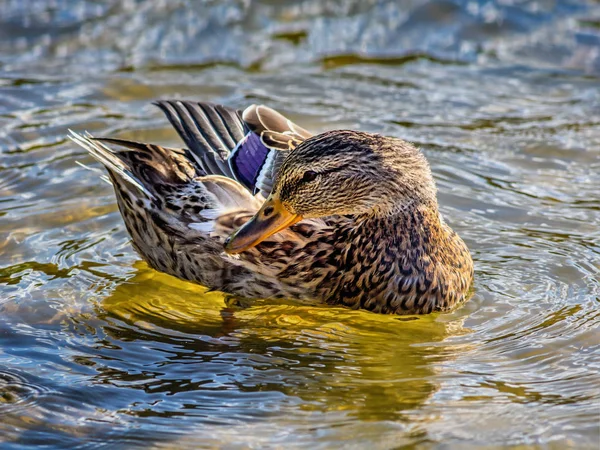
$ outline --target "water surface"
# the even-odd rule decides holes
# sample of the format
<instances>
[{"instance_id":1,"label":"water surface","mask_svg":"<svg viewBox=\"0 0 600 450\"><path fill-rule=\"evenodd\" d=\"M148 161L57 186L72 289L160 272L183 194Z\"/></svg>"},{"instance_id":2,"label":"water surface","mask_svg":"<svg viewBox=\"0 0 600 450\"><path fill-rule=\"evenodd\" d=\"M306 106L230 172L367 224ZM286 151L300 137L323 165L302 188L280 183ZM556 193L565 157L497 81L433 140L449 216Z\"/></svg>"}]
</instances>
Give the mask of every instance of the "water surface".
<instances>
[{"instance_id":1,"label":"water surface","mask_svg":"<svg viewBox=\"0 0 600 450\"><path fill-rule=\"evenodd\" d=\"M0 445L4 450L45 445L49 448L333 448L597 448L600 437L600 312L600 8L596 2L503 0L321 1L152 1L0 0ZM259 302L247 309L229 308L221 296L149 269L132 250L110 186L75 162L99 169L99 165L65 138L67 129L178 146L182 144L151 101L162 97L215 101L240 108L257 101L277 108L311 131L351 127L401 137L421 147L432 165L444 217L471 247L476 265L475 296L454 313L419 317L392 317L338 308Z\"/></svg>"}]
</instances>

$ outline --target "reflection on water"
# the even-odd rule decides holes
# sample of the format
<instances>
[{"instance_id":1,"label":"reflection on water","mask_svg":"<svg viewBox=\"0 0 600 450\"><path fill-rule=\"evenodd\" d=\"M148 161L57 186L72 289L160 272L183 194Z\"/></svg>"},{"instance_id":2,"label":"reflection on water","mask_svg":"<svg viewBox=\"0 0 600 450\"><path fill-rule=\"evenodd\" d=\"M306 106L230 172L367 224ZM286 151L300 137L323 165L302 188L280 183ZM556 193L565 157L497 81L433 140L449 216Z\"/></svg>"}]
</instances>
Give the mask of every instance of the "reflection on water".
<instances>
[{"instance_id":1,"label":"reflection on water","mask_svg":"<svg viewBox=\"0 0 600 450\"><path fill-rule=\"evenodd\" d=\"M600 321L600 89L600 8L593 2L419 0L402 2L309 0L293 2L251 1L0 1L0 415L0 446L11 449L43 444L53 447L150 447L187 448L231 446L397 448L490 447L596 448L599 436L600 390L597 328ZM241 107L253 102L268 103L312 131L348 127L400 136L421 146L432 164L444 215L471 247L476 263L476 296L452 314L419 317L389 317L337 308L298 305L288 302L234 306L217 294L150 270L132 251L110 187L75 162L99 166L65 139L67 128L172 145L181 144L151 100L174 97L214 101Z\"/></svg>"}]
</instances>

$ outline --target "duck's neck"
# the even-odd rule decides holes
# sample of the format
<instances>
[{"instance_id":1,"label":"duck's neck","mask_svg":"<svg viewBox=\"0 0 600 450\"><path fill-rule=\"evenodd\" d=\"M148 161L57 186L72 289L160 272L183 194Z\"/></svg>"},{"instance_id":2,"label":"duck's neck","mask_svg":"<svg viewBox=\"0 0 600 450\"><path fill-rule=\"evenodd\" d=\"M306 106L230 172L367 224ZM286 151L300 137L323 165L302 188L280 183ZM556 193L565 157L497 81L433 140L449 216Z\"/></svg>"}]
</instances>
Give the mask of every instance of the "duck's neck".
<instances>
[{"instance_id":1,"label":"duck's neck","mask_svg":"<svg viewBox=\"0 0 600 450\"><path fill-rule=\"evenodd\" d=\"M469 286L472 275L471 257L464 243L441 219L436 201L428 201L414 204L397 210L390 214L376 214L354 217L346 227L341 227L337 250L338 256L339 279L335 290L330 297L332 302L384 312L427 312L452 306Z\"/></svg>"},{"instance_id":2,"label":"duck's neck","mask_svg":"<svg viewBox=\"0 0 600 450\"><path fill-rule=\"evenodd\" d=\"M371 253L369 248L373 247L381 251L386 250L392 254L395 260L402 260L404 266L410 265L418 268L422 266L423 256L432 256L447 249L449 237L452 231L443 221L439 213L438 206L435 200L424 202L415 203L398 209L393 212L367 215L356 217L354 229L356 234L355 239L362 241L364 245L356 245L365 261L371 261L377 258L377 252Z\"/></svg>"}]
</instances>

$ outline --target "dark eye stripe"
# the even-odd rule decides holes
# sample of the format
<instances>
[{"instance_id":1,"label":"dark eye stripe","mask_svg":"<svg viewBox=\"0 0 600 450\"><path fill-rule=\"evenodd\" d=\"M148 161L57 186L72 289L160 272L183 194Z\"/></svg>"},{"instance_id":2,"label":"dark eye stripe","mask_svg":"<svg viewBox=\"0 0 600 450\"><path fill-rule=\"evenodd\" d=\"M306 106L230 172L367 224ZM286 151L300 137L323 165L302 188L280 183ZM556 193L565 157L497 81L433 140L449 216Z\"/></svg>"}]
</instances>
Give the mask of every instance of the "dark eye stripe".
<instances>
[{"instance_id":1,"label":"dark eye stripe","mask_svg":"<svg viewBox=\"0 0 600 450\"><path fill-rule=\"evenodd\" d=\"M318 176L322 175L326 175L340 171L344 170L346 168L344 167L335 167L337 168L333 168L318 172L311 170L306 171L303 175L301 181L304 182L309 182L314 181L317 177Z\"/></svg>"},{"instance_id":2,"label":"dark eye stripe","mask_svg":"<svg viewBox=\"0 0 600 450\"><path fill-rule=\"evenodd\" d=\"M340 167L332 168L319 173L321 175L325 175L341 171L345 169L347 167L341 166Z\"/></svg>"},{"instance_id":3,"label":"dark eye stripe","mask_svg":"<svg viewBox=\"0 0 600 450\"><path fill-rule=\"evenodd\" d=\"M335 167L331 169L323 170L325 171L321 172L321 175L327 175L331 173L337 172L341 172L343 170L347 168L343 166L340 167Z\"/></svg>"}]
</instances>

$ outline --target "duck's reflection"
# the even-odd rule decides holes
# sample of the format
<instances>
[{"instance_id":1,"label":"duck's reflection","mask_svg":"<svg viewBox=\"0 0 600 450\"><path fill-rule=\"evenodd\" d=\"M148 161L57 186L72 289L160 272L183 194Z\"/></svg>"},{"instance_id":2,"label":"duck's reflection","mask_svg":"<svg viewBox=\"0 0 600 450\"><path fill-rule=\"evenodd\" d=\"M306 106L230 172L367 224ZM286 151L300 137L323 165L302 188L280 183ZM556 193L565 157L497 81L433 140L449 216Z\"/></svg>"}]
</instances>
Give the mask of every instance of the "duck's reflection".
<instances>
[{"instance_id":1,"label":"duck's reflection","mask_svg":"<svg viewBox=\"0 0 600 450\"><path fill-rule=\"evenodd\" d=\"M276 415L292 406L297 411L344 411L346 416L362 420L404 421L409 411L421 406L436 390L434 364L447 358L436 344L460 330L431 316L411 317L386 316L338 308L257 302L254 306L242 309L227 308L221 295L143 268L130 282L119 285L111 296L103 300L98 316L102 321L103 340L97 345L101 356L94 361L97 372L96 381L125 388L143 390L150 395L146 403L142 398L127 412L162 415L168 412L207 416L214 420L236 417L245 419ZM283 414L279 420L294 421L294 417ZM151 407L167 399L168 406Z\"/></svg>"}]
</instances>

